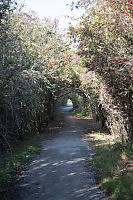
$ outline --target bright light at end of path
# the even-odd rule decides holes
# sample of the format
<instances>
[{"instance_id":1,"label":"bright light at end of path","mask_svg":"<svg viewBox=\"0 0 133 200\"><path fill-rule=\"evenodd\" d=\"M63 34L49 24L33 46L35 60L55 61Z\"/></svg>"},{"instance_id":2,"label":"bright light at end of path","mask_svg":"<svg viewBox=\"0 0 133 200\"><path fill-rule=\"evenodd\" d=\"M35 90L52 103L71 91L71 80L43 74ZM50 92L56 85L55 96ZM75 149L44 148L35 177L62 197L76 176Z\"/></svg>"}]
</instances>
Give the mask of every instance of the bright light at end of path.
<instances>
[{"instance_id":1,"label":"bright light at end of path","mask_svg":"<svg viewBox=\"0 0 133 200\"><path fill-rule=\"evenodd\" d=\"M69 99L67 101L67 105L73 105L72 101Z\"/></svg>"}]
</instances>

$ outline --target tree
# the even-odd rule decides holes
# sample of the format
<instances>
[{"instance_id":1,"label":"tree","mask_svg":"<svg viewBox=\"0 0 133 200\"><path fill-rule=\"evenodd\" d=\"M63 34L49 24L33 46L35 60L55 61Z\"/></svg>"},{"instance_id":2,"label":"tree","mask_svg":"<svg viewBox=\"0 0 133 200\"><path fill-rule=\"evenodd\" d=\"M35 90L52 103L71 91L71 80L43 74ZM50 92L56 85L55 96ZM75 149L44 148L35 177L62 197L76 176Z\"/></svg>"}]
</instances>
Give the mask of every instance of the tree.
<instances>
[{"instance_id":1,"label":"tree","mask_svg":"<svg viewBox=\"0 0 133 200\"><path fill-rule=\"evenodd\" d=\"M91 88L96 97L98 102L101 107L107 123L107 125L112 133L122 141L125 142L132 139L133 121L132 111L133 105L132 100L133 96L132 77L132 73L133 73L131 65L132 61L132 31L132 13L131 9L132 5L130 1L105 1L99 0L101 1L78 1L78 6L85 6L86 12L81 19L80 25L77 27L70 27L70 33L71 37L77 42L78 48L78 53L81 57L83 66L88 69L88 74L82 79L82 83L86 77L89 81L84 84L83 89L87 87Z\"/></svg>"}]
</instances>

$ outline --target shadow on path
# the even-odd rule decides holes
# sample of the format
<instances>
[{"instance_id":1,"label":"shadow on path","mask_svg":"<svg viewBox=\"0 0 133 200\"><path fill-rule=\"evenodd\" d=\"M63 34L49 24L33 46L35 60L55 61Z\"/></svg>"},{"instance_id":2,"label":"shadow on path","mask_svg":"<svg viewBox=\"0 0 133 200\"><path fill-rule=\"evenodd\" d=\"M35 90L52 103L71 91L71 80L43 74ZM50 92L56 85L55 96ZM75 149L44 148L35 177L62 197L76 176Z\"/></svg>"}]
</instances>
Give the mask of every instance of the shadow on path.
<instances>
[{"instance_id":1,"label":"shadow on path","mask_svg":"<svg viewBox=\"0 0 133 200\"><path fill-rule=\"evenodd\" d=\"M56 137L46 141L42 141L43 149L39 155L27 166L26 170L21 173L17 186L18 190L18 197L14 200L101 200L105 199L105 194L99 190L96 186L94 178L94 172L89 171L85 165L85 162L88 157L92 160L93 152L90 143L84 141L84 134L87 133L89 120L80 120L73 117L69 114L70 107L62 108L62 114L65 115L65 119L66 123L65 127L60 130Z\"/></svg>"}]
</instances>

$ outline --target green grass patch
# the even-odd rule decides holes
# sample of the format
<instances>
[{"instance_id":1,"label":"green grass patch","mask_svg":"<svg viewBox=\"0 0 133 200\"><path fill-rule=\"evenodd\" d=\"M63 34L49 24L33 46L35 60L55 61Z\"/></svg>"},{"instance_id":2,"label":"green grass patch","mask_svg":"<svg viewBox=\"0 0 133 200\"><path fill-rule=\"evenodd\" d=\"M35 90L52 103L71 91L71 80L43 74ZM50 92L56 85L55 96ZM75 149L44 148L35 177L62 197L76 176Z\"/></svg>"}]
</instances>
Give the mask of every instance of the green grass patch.
<instances>
[{"instance_id":1,"label":"green grass patch","mask_svg":"<svg viewBox=\"0 0 133 200\"><path fill-rule=\"evenodd\" d=\"M41 149L40 138L38 135L31 135L31 136L27 138L27 136L23 141L19 142L19 144L15 149L12 154L6 154L1 156L0 159L0 192L2 191L5 185L13 180L14 176L18 173L22 166L28 162L31 159L39 153Z\"/></svg>"},{"instance_id":2,"label":"green grass patch","mask_svg":"<svg viewBox=\"0 0 133 200\"><path fill-rule=\"evenodd\" d=\"M92 118L89 113L84 112L86 111L80 110L82 111L78 110L73 110L70 112L72 116L80 117L85 118Z\"/></svg>"},{"instance_id":3,"label":"green grass patch","mask_svg":"<svg viewBox=\"0 0 133 200\"><path fill-rule=\"evenodd\" d=\"M123 164L122 157L126 157L127 160L132 161L133 157L133 152L127 148L122 146L121 144L115 144L113 145L102 145L96 146L96 153L92 162L92 166L95 171L97 172L96 174L96 178L101 188L110 193L114 199L121 200L133 200L133 173L129 173L126 167L127 163ZM125 170L122 169L125 168Z\"/></svg>"}]
</instances>

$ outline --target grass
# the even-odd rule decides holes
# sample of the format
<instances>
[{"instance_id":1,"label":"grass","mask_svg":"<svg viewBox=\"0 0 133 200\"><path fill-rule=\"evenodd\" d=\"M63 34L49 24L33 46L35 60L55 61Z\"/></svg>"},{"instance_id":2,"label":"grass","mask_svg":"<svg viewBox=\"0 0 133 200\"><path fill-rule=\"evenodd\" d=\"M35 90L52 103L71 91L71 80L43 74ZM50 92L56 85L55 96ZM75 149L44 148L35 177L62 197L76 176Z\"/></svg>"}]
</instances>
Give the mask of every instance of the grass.
<instances>
[{"instance_id":1,"label":"grass","mask_svg":"<svg viewBox=\"0 0 133 200\"><path fill-rule=\"evenodd\" d=\"M89 135L89 140L91 139L92 143L94 144L95 150L95 155L93 160L89 160L87 161L91 163L93 169L96 173L95 179L100 188L102 189L110 195L111 195L111 199L120 200L133 200L133 148L132 150L118 143L114 144L112 140L112 136L105 130L100 129L102 130L95 132L94 132L87 134L87 138ZM89 117L82 111L78 112L74 110L70 113L74 116L79 117Z\"/></svg>"},{"instance_id":2,"label":"grass","mask_svg":"<svg viewBox=\"0 0 133 200\"><path fill-rule=\"evenodd\" d=\"M50 138L55 136L58 132L64 125L63 120L61 116L58 116L58 120L55 120L50 123L48 127L42 130L42 134L38 135L39 134L29 134L29 135L24 137L23 140L24 141L18 141L16 146L12 154L4 154L0 156L0 192L2 192L6 190L6 186L13 181L16 175L17 174L21 171L24 165L26 164L41 151L42 148L41 141L46 140Z\"/></svg>"},{"instance_id":3,"label":"grass","mask_svg":"<svg viewBox=\"0 0 133 200\"><path fill-rule=\"evenodd\" d=\"M113 199L122 200L133 200L133 154L132 150L131 150L126 147L124 147L120 144L110 144L108 139L107 141L106 139L107 135L102 135L98 133L96 134L92 134L91 137L94 144L96 148L95 149L95 155L93 160L92 163L93 170L97 171L96 172L96 178L97 182L102 189L106 191L111 195Z\"/></svg>"},{"instance_id":4,"label":"grass","mask_svg":"<svg viewBox=\"0 0 133 200\"><path fill-rule=\"evenodd\" d=\"M89 113L87 113L82 110L81 111L79 110L80 111L76 110L72 110L71 113L72 116L75 116L80 118L81 117L87 119L89 118L90 120L92 118Z\"/></svg>"},{"instance_id":5,"label":"grass","mask_svg":"<svg viewBox=\"0 0 133 200\"><path fill-rule=\"evenodd\" d=\"M39 153L41 149L40 138L38 135L32 135L32 136L24 138L24 140L20 142L19 143L15 149L12 154L6 154L1 156L0 159L0 192L2 192L3 191L5 186L14 179L14 176L20 171L21 167L25 164L31 159Z\"/></svg>"}]
</instances>

